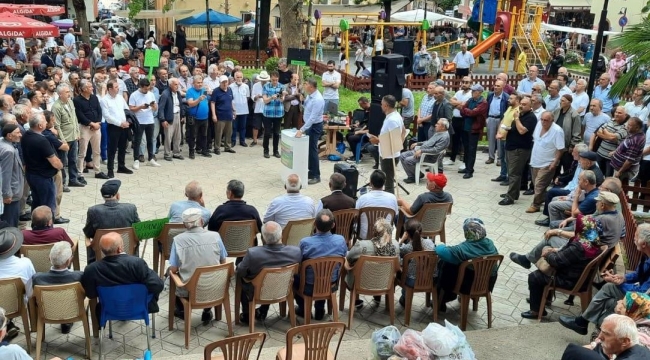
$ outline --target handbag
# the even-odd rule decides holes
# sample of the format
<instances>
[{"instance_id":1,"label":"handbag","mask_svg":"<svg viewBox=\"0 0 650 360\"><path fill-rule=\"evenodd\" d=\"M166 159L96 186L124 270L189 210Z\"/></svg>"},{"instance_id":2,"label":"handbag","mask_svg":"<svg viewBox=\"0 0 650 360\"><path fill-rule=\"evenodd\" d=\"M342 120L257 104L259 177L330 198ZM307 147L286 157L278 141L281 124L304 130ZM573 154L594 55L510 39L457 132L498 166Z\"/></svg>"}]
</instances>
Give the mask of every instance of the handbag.
<instances>
[{"instance_id":1,"label":"handbag","mask_svg":"<svg viewBox=\"0 0 650 360\"><path fill-rule=\"evenodd\" d=\"M544 257L540 257L538 261L534 264L543 274L548 276L551 277L555 275L556 269L553 268L547 261Z\"/></svg>"}]
</instances>

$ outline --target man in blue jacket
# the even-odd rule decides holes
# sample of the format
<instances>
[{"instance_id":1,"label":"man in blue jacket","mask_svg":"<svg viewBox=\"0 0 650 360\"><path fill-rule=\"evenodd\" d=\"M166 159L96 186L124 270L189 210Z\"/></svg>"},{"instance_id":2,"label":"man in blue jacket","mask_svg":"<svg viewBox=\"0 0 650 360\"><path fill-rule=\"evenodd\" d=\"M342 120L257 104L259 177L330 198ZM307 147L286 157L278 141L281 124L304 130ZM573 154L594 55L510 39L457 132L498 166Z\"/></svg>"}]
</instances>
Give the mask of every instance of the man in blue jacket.
<instances>
[{"instance_id":1,"label":"man in blue jacket","mask_svg":"<svg viewBox=\"0 0 650 360\"><path fill-rule=\"evenodd\" d=\"M164 159L168 161L172 161L172 157L180 160L184 159L181 153L181 125L184 121L185 115L184 105L181 99L181 95L179 91L179 80L175 78L169 79L169 87L161 93L159 101L158 118L163 129L165 138L164 143Z\"/></svg>"},{"instance_id":2,"label":"man in blue jacket","mask_svg":"<svg viewBox=\"0 0 650 360\"><path fill-rule=\"evenodd\" d=\"M607 271L601 275L606 284L600 290L592 299L586 310L579 317L560 316L559 320L560 324L582 335L587 335L589 321L600 327L604 319L609 315L613 313L617 302L625 296L626 292L647 292L650 288L650 224L642 224L638 226L635 236L634 242L638 250L645 254L646 258L645 262L639 265L636 271L625 274L613 274L611 270Z\"/></svg>"}]
</instances>

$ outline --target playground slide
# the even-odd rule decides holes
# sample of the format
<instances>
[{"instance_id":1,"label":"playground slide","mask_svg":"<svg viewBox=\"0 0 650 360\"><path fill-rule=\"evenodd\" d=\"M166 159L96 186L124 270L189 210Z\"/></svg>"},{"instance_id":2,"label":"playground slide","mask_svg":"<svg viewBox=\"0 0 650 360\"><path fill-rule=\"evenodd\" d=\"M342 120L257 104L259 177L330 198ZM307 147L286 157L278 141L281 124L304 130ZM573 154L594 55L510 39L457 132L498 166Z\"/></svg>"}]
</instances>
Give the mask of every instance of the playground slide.
<instances>
[{"instance_id":1,"label":"playground slide","mask_svg":"<svg viewBox=\"0 0 650 360\"><path fill-rule=\"evenodd\" d=\"M468 51L475 57L480 59L480 55L487 51L498 42L502 40L506 34L499 32L492 34L470 50ZM456 64L450 61L443 69L443 73L454 73L456 69Z\"/></svg>"}]
</instances>

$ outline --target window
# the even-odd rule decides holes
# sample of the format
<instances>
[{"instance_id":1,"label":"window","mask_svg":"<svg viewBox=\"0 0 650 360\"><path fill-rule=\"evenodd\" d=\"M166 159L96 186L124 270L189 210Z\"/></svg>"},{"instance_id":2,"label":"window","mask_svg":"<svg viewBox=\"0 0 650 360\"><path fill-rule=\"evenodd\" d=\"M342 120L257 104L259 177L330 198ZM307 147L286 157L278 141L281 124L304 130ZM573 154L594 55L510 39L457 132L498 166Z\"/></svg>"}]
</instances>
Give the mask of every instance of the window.
<instances>
[{"instance_id":1,"label":"window","mask_svg":"<svg viewBox=\"0 0 650 360\"><path fill-rule=\"evenodd\" d=\"M282 28L281 27L281 21L280 17L275 17L275 27L273 28L278 29Z\"/></svg>"}]
</instances>

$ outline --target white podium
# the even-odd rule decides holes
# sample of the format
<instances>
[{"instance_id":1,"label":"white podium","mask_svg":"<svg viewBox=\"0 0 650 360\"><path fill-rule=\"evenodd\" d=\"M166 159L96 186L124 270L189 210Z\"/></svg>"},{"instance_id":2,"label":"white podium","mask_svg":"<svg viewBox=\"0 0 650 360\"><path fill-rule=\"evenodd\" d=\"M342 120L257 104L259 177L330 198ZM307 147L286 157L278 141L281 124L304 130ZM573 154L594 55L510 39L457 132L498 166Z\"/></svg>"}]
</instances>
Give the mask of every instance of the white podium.
<instances>
[{"instance_id":1,"label":"white podium","mask_svg":"<svg viewBox=\"0 0 650 360\"><path fill-rule=\"evenodd\" d=\"M282 167L280 173L283 182L286 180L287 176L294 173L300 176L303 188L307 188L308 176L308 163L309 141L309 137L305 135L299 138L294 137L297 131L296 129L286 129L281 131L281 137L280 150Z\"/></svg>"}]
</instances>

